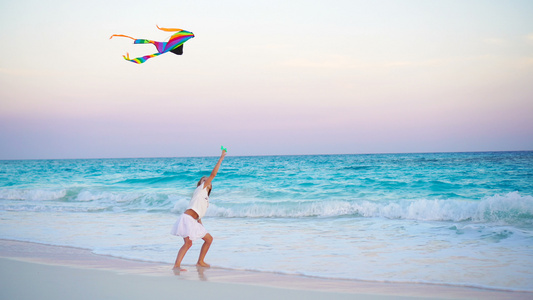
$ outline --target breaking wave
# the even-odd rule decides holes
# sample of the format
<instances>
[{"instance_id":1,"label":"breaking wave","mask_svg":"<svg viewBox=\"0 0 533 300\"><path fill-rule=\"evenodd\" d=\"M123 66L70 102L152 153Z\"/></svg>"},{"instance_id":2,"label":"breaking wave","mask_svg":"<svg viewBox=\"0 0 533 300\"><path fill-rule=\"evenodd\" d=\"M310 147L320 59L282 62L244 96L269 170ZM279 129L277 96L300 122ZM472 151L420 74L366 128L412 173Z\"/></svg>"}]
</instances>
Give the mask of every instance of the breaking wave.
<instances>
[{"instance_id":1,"label":"breaking wave","mask_svg":"<svg viewBox=\"0 0 533 300\"><path fill-rule=\"evenodd\" d=\"M213 217L244 218L271 218L340 217L346 216L414 220L426 221L481 222L498 223L512 225L533 225L533 196L521 195L518 191L505 194L487 197L480 200L430 199L373 201L369 200L308 200L294 199L288 200L256 199L226 199L222 196L212 200L207 215ZM16 189L0 189L0 210L21 211L54 211L89 212L116 211L125 212L165 212L182 213L187 207L190 195L143 191L112 191L72 188L70 189L38 189L34 190Z\"/></svg>"},{"instance_id":2,"label":"breaking wave","mask_svg":"<svg viewBox=\"0 0 533 300\"><path fill-rule=\"evenodd\" d=\"M382 202L360 201L298 202L288 202L267 203L267 202L233 205L225 203L221 204L212 204L208 212L208 216L223 217L280 218L323 217L353 216L360 217L375 217L393 219L401 219L427 221L449 221L460 222L465 221L499 223L512 225L516 224L533 225L533 196L521 196L517 191L503 195L497 195L485 198L479 201L445 200L410 200ZM176 203L173 211L183 211L186 207L187 201L183 200Z\"/></svg>"},{"instance_id":3,"label":"breaking wave","mask_svg":"<svg viewBox=\"0 0 533 300\"><path fill-rule=\"evenodd\" d=\"M61 199L65 197L67 193L67 189L5 189L0 189L0 199L7 200L31 200L35 201L46 200L56 200Z\"/></svg>"}]
</instances>

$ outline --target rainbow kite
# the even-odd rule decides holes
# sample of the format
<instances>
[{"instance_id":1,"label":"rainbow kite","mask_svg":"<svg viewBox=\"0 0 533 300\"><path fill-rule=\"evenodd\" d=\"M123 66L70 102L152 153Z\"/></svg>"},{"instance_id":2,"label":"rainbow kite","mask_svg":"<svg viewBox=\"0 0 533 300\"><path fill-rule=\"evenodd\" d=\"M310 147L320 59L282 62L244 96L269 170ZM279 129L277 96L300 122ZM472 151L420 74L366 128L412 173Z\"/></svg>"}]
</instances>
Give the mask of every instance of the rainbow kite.
<instances>
[{"instance_id":1,"label":"rainbow kite","mask_svg":"<svg viewBox=\"0 0 533 300\"><path fill-rule=\"evenodd\" d=\"M167 52L171 52L178 55L183 55L183 44L190 39L194 37L194 33L180 29L166 28L161 28L156 25L158 29L168 32L177 32L171 36L168 42L159 42L150 40L142 39L136 39L132 37L124 35L115 34L110 37L110 39L116 36L121 37L126 37L134 40L134 44L154 44L158 52L158 53L153 54L131 59L129 57L129 53L122 56L127 60L133 62L137 64L142 64L147 60L154 57L158 56Z\"/></svg>"}]
</instances>

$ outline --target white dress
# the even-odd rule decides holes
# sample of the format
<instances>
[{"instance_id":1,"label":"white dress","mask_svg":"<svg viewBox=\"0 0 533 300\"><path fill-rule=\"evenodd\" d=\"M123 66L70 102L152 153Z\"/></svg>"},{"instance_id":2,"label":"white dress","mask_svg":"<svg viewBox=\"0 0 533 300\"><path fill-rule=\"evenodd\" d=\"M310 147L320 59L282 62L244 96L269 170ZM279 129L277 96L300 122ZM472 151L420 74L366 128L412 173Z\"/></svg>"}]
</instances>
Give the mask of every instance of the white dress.
<instances>
[{"instance_id":1,"label":"white dress","mask_svg":"<svg viewBox=\"0 0 533 300\"><path fill-rule=\"evenodd\" d=\"M171 230L172 235L180 236L184 238L187 237L192 241L203 238L208 232L202 224L201 224L191 216L187 214L182 214L176 221L173 226ZM209 205L209 198L207 190L202 183L200 186L198 186L194 193L187 209L192 209L198 214L200 219L204 216Z\"/></svg>"},{"instance_id":2,"label":"white dress","mask_svg":"<svg viewBox=\"0 0 533 300\"><path fill-rule=\"evenodd\" d=\"M200 220L201 219L202 219L206 212L209 205L209 199L208 192L207 188L204 188L204 183L202 183L202 184L198 186L194 192L194 193L190 202L189 203L188 209L192 209L193 210L198 214Z\"/></svg>"}]
</instances>

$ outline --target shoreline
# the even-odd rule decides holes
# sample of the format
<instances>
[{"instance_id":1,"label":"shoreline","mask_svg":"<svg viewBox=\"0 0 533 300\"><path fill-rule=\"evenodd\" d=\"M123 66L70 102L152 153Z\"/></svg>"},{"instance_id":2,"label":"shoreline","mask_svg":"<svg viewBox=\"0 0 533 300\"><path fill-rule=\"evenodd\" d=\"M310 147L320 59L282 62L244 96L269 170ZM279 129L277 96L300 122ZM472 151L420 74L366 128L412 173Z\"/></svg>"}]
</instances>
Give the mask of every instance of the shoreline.
<instances>
[{"instance_id":1,"label":"shoreline","mask_svg":"<svg viewBox=\"0 0 533 300\"><path fill-rule=\"evenodd\" d=\"M26 295L30 299L29 293L39 292L41 296L53 296L55 291L64 288L66 278L74 280L73 284L79 288L79 293L89 292L83 290L89 286L93 289L108 291L105 297L124 298L125 289L133 289L138 291L127 297L134 299L145 299L142 291L153 290L154 285L159 286L159 291L153 291L153 298L165 299L186 293L188 288L201 286L202 293L207 293L206 297L222 298L227 297L238 298L253 297L259 299L271 299L275 293L278 298L306 297L312 299L346 298L371 299L423 298L428 299L531 299L533 293L436 284L376 282L341 279L329 279L305 276L253 271L234 270L215 267L208 269L185 265L187 272L174 273L168 264L130 260L95 254L85 249L0 239L0 262L3 271L1 273L3 285L0 295ZM54 282L52 277L45 276L46 272L55 272L61 275ZM135 282L135 286L125 286L123 280L126 276L130 282ZM81 281L92 283L88 285L74 282L80 278L86 278ZM197 289L189 290L191 296L198 297ZM37 277L32 281L27 281L29 274ZM27 289L28 282L31 282L31 290ZM21 286L21 279L26 283Z\"/></svg>"}]
</instances>

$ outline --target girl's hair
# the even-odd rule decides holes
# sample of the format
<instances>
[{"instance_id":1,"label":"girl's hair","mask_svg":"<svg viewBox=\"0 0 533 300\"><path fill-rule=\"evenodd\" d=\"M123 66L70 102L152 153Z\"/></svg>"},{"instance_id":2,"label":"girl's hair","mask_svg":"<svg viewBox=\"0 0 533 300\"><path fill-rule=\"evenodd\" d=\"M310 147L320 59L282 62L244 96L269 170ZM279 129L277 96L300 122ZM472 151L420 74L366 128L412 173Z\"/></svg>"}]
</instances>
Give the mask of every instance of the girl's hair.
<instances>
[{"instance_id":1,"label":"girl's hair","mask_svg":"<svg viewBox=\"0 0 533 300\"><path fill-rule=\"evenodd\" d=\"M200 180L198 181L197 186L198 187L201 183L204 178L207 179L207 176L202 176Z\"/></svg>"},{"instance_id":2,"label":"girl's hair","mask_svg":"<svg viewBox=\"0 0 533 300\"><path fill-rule=\"evenodd\" d=\"M197 186L197 187L200 186L201 183L204 178L206 179L209 177L205 176L204 176L198 181ZM211 189L208 190L208 196L209 196L212 190L212 186Z\"/></svg>"}]
</instances>

